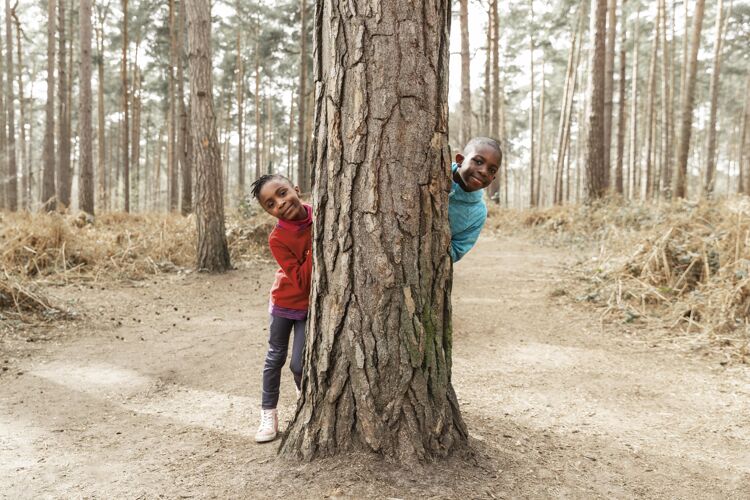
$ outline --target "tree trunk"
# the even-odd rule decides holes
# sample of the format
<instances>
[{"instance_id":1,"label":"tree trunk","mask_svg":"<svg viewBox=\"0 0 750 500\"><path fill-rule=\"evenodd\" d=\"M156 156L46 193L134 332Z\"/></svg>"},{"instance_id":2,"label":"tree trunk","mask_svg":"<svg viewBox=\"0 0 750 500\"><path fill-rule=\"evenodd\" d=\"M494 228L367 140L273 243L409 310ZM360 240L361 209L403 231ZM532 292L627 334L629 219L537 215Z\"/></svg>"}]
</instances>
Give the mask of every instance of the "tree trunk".
<instances>
[{"instance_id":1,"label":"tree trunk","mask_svg":"<svg viewBox=\"0 0 750 500\"><path fill-rule=\"evenodd\" d=\"M450 154L447 141L448 43L451 2L383 0L378 10L352 10L347 0L316 3L315 83L317 90L314 151L316 179L313 205L316 211L313 248L314 271L302 386L303 396L295 417L281 445L282 453L309 459L354 450L368 450L403 462L444 456L467 441L467 433L451 382L452 331L450 302L451 264L447 250L450 238L447 220ZM381 33L397 33L402 25L400 36L377 36ZM398 56L400 65L390 64Z\"/></svg>"},{"instance_id":2,"label":"tree trunk","mask_svg":"<svg viewBox=\"0 0 750 500\"><path fill-rule=\"evenodd\" d=\"M656 71L657 59L660 31L661 8L658 8L656 22L655 20L656 29L652 43L652 50L650 58L648 79L647 86L647 93L648 97L646 109L646 159L645 170L643 174L645 181L645 191L642 192L644 199L650 199L654 196L655 190L655 186L658 187L658 181L654 171L654 141L655 117Z\"/></svg>"},{"instance_id":3,"label":"tree trunk","mask_svg":"<svg viewBox=\"0 0 750 500\"><path fill-rule=\"evenodd\" d=\"M238 144L237 197L237 202L241 203L245 195L245 181L244 150L245 146L244 141L243 121L244 115L244 66L241 53L241 42L242 36L239 30L237 35L236 70L237 106L238 110L237 123L239 143Z\"/></svg>"},{"instance_id":4,"label":"tree trunk","mask_svg":"<svg viewBox=\"0 0 750 500\"><path fill-rule=\"evenodd\" d=\"M535 183L535 169L536 159L534 111L534 44L533 27L534 19L533 0L530 0L530 23L532 29L529 35L530 39L529 45L530 49L530 78L529 123L530 145L530 163L529 172L530 178L529 203L532 208L537 206Z\"/></svg>"},{"instance_id":5,"label":"tree trunk","mask_svg":"<svg viewBox=\"0 0 750 500\"><path fill-rule=\"evenodd\" d=\"M615 178L615 189L618 194L625 195L624 186L623 172L625 139L626 117L626 37L627 26L626 24L625 5L628 0L623 0L621 4L621 30L619 80L618 125L616 153Z\"/></svg>"},{"instance_id":6,"label":"tree trunk","mask_svg":"<svg viewBox=\"0 0 750 500\"><path fill-rule=\"evenodd\" d=\"M492 128L494 116L492 106L492 71L494 66L497 62L492 51L494 47L493 24L495 21L492 6L497 4L497 0L490 0L487 10L487 56L484 63L484 88L482 106L482 121L483 135L489 135L495 137L492 133Z\"/></svg>"},{"instance_id":7,"label":"tree trunk","mask_svg":"<svg viewBox=\"0 0 750 500\"><path fill-rule=\"evenodd\" d=\"M90 214L94 215L94 186L92 129L91 48L92 31L91 16L91 0L81 0L79 6L79 29L80 51L79 73L80 77L79 109L80 159L80 170L78 181L79 209Z\"/></svg>"},{"instance_id":8,"label":"tree trunk","mask_svg":"<svg viewBox=\"0 0 750 500\"><path fill-rule=\"evenodd\" d=\"M177 121L177 103L175 70L177 65L177 39L178 35L176 23L175 0L169 0L168 9L169 34L170 38L170 63L168 71L168 101L169 109L168 132L168 143L167 166L168 177L167 181L168 191L168 206L170 212L177 212L179 204L179 175L178 166Z\"/></svg>"},{"instance_id":9,"label":"tree trunk","mask_svg":"<svg viewBox=\"0 0 750 500\"><path fill-rule=\"evenodd\" d=\"M98 55L97 60L98 82L98 99L97 106L98 122L97 133L98 137L97 144L98 155L97 176L97 204L100 210L105 210L108 206L108 197L106 173L105 153L106 149L105 130L106 132L104 100L104 41L103 32L109 4L108 3L106 8L98 11L98 25L96 30L97 50Z\"/></svg>"},{"instance_id":10,"label":"tree trunk","mask_svg":"<svg viewBox=\"0 0 750 500\"><path fill-rule=\"evenodd\" d=\"M139 208L138 191L139 193L138 174L140 167L140 148L141 126L141 114L142 108L140 94L141 89L140 76L140 71L136 62L133 66L132 77L133 81L131 94L132 110L131 143L131 169L133 173L133 183L132 190L136 199L130 201L137 212ZM135 61L137 61L138 55L138 44L136 44Z\"/></svg>"},{"instance_id":11,"label":"tree trunk","mask_svg":"<svg viewBox=\"0 0 750 500\"><path fill-rule=\"evenodd\" d=\"M710 115L707 134L706 149L707 152L704 190L706 194L710 194L714 189L716 157L716 128L718 105L718 97L720 81L721 64L723 39L726 26L726 22L724 21L723 0L718 0L715 29L716 33L713 62L713 69L710 84ZM729 8L731 12L731 2Z\"/></svg>"},{"instance_id":12,"label":"tree trunk","mask_svg":"<svg viewBox=\"0 0 750 500\"><path fill-rule=\"evenodd\" d=\"M589 90L590 105L588 117L587 146L586 150L587 162L587 183L589 200L603 197L607 189L604 155L604 135L605 73L605 40L607 9L607 0L595 0L593 13L595 25L592 35L592 47L588 86Z\"/></svg>"},{"instance_id":13,"label":"tree trunk","mask_svg":"<svg viewBox=\"0 0 750 500\"><path fill-rule=\"evenodd\" d=\"M19 143L21 162L19 169L18 169L21 176L21 207L25 210L29 210L31 206L31 171L26 149L26 120L25 97L23 82L22 31L16 11L18 4L16 3L11 12L16 28L16 39L17 59L18 65L17 72L17 82L19 93L18 102L19 100ZM9 57L12 57L11 52L9 52Z\"/></svg>"},{"instance_id":14,"label":"tree trunk","mask_svg":"<svg viewBox=\"0 0 750 500\"><path fill-rule=\"evenodd\" d=\"M500 20L498 10L497 0L490 1L492 35L491 36L491 52L492 58L491 73L491 126L490 131L491 137L497 140L503 145L503 138L501 122L505 119L501 103L500 62L500 53L499 49L500 39ZM501 162L499 174L492 183L489 188L490 199L497 203L500 202L499 190L503 171L503 164L507 162L504 155L508 153L503 150L504 154Z\"/></svg>"},{"instance_id":15,"label":"tree trunk","mask_svg":"<svg viewBox=\"0 0 750 500\"><path fill-rule=\"evenodd\" d=\"M152 210L158 211L160 206L161 178L161 165L163 145L164 127L160 127L159 132L156 151L156 156L154 170L154 175L153 184L154 186L152 200Z\"/></svg>"},{"instance_id":16,"label":"tree trunk","mask_svg":"<svg viewBox=\"0 0 750 500\"><path fill-rule=\"evenodd\" d=\"M55 43L56 21L57 17L55 0L48 0L47 11L47 99L45 109L45 124L43 170L42 201L43 207L50 212L56 208L56 192L55 179L56 175L55 144L54 138L55 124L54 106L55 102Z\"/></svg>"},{"instance_id":17,"label":"tree trunk","mask_svg":"<svg viewBox=\"0 0 750 500\"><path fill-rule=\"evenodd\" d=\"M670 197L671 185L671 161L672 157L671 152L671 116L670 112L672 99L672 89L670 73L671 58L670 51L666 34L667 30L667 13L666 0L660 0L662 12L660 34L661 32L662 58L662 96L661 113L662 121L661 134L662 148L661 163L662 167L661 172L661 191L665 196Z\"/></svg>"},{"instance_id":18,"label":"tree trunk","mask_svg":"<svg viewBox=\"0 0 750 500\"><path fill-rule=\"evenodd\" d=\"M193 181L191 157L187 154L190 147L188 127L189 126L188 113L185 101L184 78L184 62L185 52L184 48L185 32L185 0L179 3L177 39L177 89L178 109L180 116L179 124L178 157L182 181L181 190L181 214L185 217L193 211L192 187Z\"/></svg>"},{"instance_id":19,"label":"tree trunk","mask_svg":"<svg viewBox=\"0 0 750 500\"><path fill-rule=\"evenodd\" d=\"M5 108L5 91L0 94L0 211L7 208L7 202L10 180L8 175L7 134L7 116ZM3 63L3 54L0 47L0 89L5 90L5 75ZM3 37L0 34L0 39Z\"/></svg>"},{"instance_id":20,"label":"tree trunk","mask_svg":"<svg viewBox=\"0 0 750 500\"><path fill-rule=\"evenodd\" d=\"M121 135L122 141L121 158L123 185L123 209L126 213L130 212L130 170L129 147L129 90L127 70L128 59L127 55L128 45L128 0L122 0L123 16L122 39L121 84L122 108L123 115Z\"/></svg>"},{"instance_id":21,"label":"tree trunk","mask_svg":"<svg viewBox=\"0 0 750 500\"><path fill-rule=\"evenodd\" d=\"M255 90L254 95L254 114L255 136L255 177L256 181L263 173L262 164L262 145L261 120L260 83L260 65L259 42L260 31L261 27L256 13L256 35L254 51Z\"/></svg>"},{"instance_id":22,"label":"tree trunk","mask_svg":"<svg viewBox=\"0 0 750 500\"><path fill-rule=\"evenodd\" d=\"M13 84L14 78L13 37L11 14L10 0L5 0L6 53L7 54L6 75L6 107L8 115L8 163L7 174L8 178L7 191L7 208L12 211L18 211L18 171L16 157L16 153L15 138L16 134L15 121L15 101Z\"/></svg>"},{"instance_id":23,"label":"tree trunk","mask_svg":"<svg viewBox=\"0 0 750 500\"><path fill-rule=\"evenodd\" d=\"M617 26L616 12L617 0L608 0L607 19L607 32L605 66L605 76L604 127L603 131L604 137L604 164L605 184L609 189L610 183L612 131L613 115L614 79L615 53L615 45Z\"/></svg>"},{"instance_id":24,"label":"tree trunk","mask_svg":"<svg viewBox=\"0 0 750 500\"><path fill-rule=\"evenodd\" d=\"M746 79L746 88L742 115L743 114L740 139L740 152L739 156L740 160L739 168L741 180L740 184L743 193L750 196L750 172L747 171L750 164L750 147L748 147L750 140L748 140L750 119L750 72L748 72Z\"/></svg>"},{"instance_id":25,"label":"tree trunk","mask_svg":"<svg viewBox=\"0 0 750 500\"><path fill-rule=\"evenodd\" d=\"M287 140L287 169L286 176L294 183L292 172L292 140L294 128L294 106L295 102L293 89L290 94L290 107L289 124Z\"/></svg>"},{"instance_id":26,"label":"tree trunk","mask_svg":"<svg viewBox=\"0 0 750 500\"><path fill-rule=\"evenodd\" d=\"M222 272L230 269L230 261L225 232L220 150L217 137L213 98L211 43L211 20L209 0L193 0L186 5L187 9L189 46L189 63L191 102L191 124L196 183L197 267L213 272Z\"/></svg>"},{"instance_id":27,"label":"tree trunk","mask_svg":"<svg viewBox=\"0 0 750 500\"><path fill-rule=\"evenodd\" d=\"M687 167L690 145L697 70L697 58L703 21L703 17L705 0L696 0L693 21L690 51L687 64L685 86L681 107L681 119L676 172L674 193L676 197L683 198L687 197Z\"/></svg>"},{"instance_id":28,"label":"tree trunk","mask_svg":"<svg viewBox=\"0 0 750 500\"><path fill-rule=\"evenodd\" d=\"M545 155L545 142L544 135L545 113L546 79L545 71L546 57L543 53L542 59L541 74L541 86L539 112L538 123L538 135L537 140L538 148L536 172L537 172L535 200L538 205L542 203L541 196L541 186L543 177L542 173Z\"/></svg>"},{"instance_id":29,"label":"tree trunk","mask_svg":"<svg viewBox=\"0 0 750 500\"><path fill-rule=\"evenodd\" d=\"M300 68L299 83L298 106L298 131L297 154L297 183L303 193L308 193L311 188L311 176L307 161L307 143L306 127L307 121L307 110L306 106L307 98L307 61L308 57L307 40L307 0L300 0Z\"/></svg>"},{"instance_id":30,"label":"tree trunk","mask_svg":"<svg viewBox=\"0 0 750 500\"><path fill-rule=\"evenodd\" d=\"M638 160L638 143L637 138L638 124L637 120L638 102L638 79L639 55L640 6L636 4L637 13L634 28L634 57L631 82L631 116L630 139L630 148L628 174L628 190L630 198L637 198L639 191L636 181L636 171Z\"/></svg>"},{"instance_id":31,"label":"tree trunk","mask_svg":"<svg viewBox=\"0 0 750 500\"><path fill-rule=\"evenodd\" d=\"M71 173L70 150L70 130L68 124L68 80L67 76L68 72L66 52L67 44L65 24L65 9L67 0L58 0L58 45L59 49L58 72L58 153L57 180L57 201L64 207L70 207L70 191Z\"/></svg>"},{"instance_id":32,"label":"tree trunk","mask_svg":"<svg viewBox=\"0 0 750 500\"><path fill-rule=\"evenodd\" d=\"M563 170L567 148L568 150L573 98L576 85L577 68L579 60L581 43L579 41L579 34L583 28L583 19L584 19L582 7L579 7L578 17L578 21L573 33L566 71L560 115L560 119L558 131L557 153L553 191L553 204L561 204L563 201Z\"/></svg>"},{"instance_id":33,"label":"tree trunk","mask_svg":"<svg viewBox=\"0 0 750 500\"><path fill-rule=\"evenodd\" d=\"M460 12L461 54L461 132L459 140L459 147L463 148L472 136L472 111L471 98L470 75L471 58L469 41L468 18L468 0L459 0Z\"/></svg>"}]
</instances>

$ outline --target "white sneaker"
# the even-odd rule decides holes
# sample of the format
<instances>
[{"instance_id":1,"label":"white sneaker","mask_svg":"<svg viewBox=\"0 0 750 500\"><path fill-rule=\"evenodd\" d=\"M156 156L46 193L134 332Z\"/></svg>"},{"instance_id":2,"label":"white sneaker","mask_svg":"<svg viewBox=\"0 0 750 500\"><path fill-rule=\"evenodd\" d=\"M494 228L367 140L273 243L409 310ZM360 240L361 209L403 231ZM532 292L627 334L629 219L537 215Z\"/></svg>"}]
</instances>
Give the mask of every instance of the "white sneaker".
<instances>
[{"instance_id":1,"label":"white sneaker","mask_svg":"<svg viewBox=\"0 0 750 500\"><path fill-rule=\"evenodd\" d=\"M259 428L255 436L255 441L261 443L273 441L276 438L278 430L278 418L276 409L268 409L270 410L261 409L261 419Z\"/></svg>"}]
</instances>

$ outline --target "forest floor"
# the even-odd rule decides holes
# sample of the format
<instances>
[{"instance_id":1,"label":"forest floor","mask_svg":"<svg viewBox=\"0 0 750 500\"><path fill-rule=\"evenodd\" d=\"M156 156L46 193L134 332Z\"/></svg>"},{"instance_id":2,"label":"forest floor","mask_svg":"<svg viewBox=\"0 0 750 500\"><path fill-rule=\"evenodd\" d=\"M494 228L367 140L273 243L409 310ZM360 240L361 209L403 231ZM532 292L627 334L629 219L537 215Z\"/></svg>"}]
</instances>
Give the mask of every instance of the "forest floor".
<instances>
[{"instance_id":1,"label":"forest floor","mask_svg":"<svg viewBox=\"0 0 750 500\"><path fill-rule=\"evenodd\" d=\"M277 444L255 445L253 438L258 419L261 368L266 349L267 291L274 270L271 262L260 262L223 275L172 274L131 282L68 285L50 290L84 314L81 319L0 339L0 496L8 498L76 497L99 498L285 497L290 498L488 498L547 497L750 498L750 372L745 365L724 363L712 353L694 353L664 332L663 339L639 331L636 325L602 324L597 313L558 293L570 285L565 270L574 261L570 251L539 246L526 239L486 236L454 270L454 382L471 435L470 448L446 460L409 469L368 455L297 464L277 457ZM282 428L293 413L292 375L285 369L280 406Z\"/></svg>"}]
</instances>

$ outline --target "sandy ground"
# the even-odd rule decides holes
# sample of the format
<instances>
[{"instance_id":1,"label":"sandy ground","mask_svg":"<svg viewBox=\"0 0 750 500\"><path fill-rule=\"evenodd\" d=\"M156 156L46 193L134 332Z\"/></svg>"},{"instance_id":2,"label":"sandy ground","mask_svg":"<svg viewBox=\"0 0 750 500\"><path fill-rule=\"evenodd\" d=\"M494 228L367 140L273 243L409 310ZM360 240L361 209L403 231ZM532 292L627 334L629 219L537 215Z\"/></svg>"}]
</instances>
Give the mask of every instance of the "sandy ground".
<instances>
[{"instance_id":1,"label":"sandy ground","mask_svg":"<svg viewBox=\"0 0 750 500\"><path fill-rule=\"evenodd\" d=\"M596 315L550 292L566 285L558 276L572 258L564 251L538 247L525 240L486 238L455 268L454 301L455 346L454 382L471 435L471 448L443 461L409 469L367 454L300 464L277 458L275 444L256 445L253 440L259 407L260 371L265 351L267 320L267 292L274 266L265 262L221 276L186 274L110 286L67 286L52 291L86 313L86 319L20 337L8 336L0 341L0 495L4 498L325 498L545 498L750 498L750 372L742 366L722 366L715 361L663 348L617 326L602 326ZM291 374L285 369L280 407L282 421L290 419L294 405Z\"/></svg>"}]
</instances>

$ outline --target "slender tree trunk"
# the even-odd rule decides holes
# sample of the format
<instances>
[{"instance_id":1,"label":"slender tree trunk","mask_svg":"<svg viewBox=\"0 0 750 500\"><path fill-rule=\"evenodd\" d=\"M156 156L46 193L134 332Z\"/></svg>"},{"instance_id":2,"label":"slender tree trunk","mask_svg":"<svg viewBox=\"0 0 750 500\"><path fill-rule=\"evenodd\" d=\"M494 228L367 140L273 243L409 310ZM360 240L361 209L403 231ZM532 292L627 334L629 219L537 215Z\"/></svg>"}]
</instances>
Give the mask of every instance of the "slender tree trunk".
<instances>
[{"instance_id":1,"label":"slender tree trunk","mask_svg":"<svg viewBox=\"0 0 750 500\"><path fill-rule=\"evenodd\" d=\"M48 0L47 7L47 99L45 109L45 124L42 191L42 206L49 211L56 209L56 188L55 184L56 170L54 133L55 129L55 118L54 111L56 82L55 81L55 40L57 13L55 0Z\"/></svg>"},{"instance_id":2,"label":"slender tree trunk","mask_svg":"<svg viewBox=\"0 0 750 500\"><path fill-rule=\"evenodd\" d=\"M128 49L128 0L122 0L123 15L122 38L121 86L122 100L122 109L123 115L121 135L122 139L121 159L123 184L123 209L126 213L130 212L130 169L129 146L129 89L127 69L128 61L127 53Z\"/></svg>"},{"instance_id":3,"label":"slender tree trunk","mask_svg":"<svg viewBox=\"0 0 750 500\"><path fill-rule=\"evenodd\" d=\"M96 30L97 50L98 94L97 109L98 119L97 136L98 134L97 146L98 154L97 177L97 205L101 211L106 210L109 203L107 186L105 157L106 147L105 130L106 132L105 116L104 93L104 39L103 35L104 25L108 10L108 6L104 9L99 11L98 18L98 25Z\"/></svg>"},{"instance_id":4,"label":"slender tree trunk","mask_svg":"<svg viewBox=\"0 0 750 500\"><path fill-rule=\"evenodd\" d=\"M638 78L639 56L640 8L636 3L637 14L634 29L634 57L631 82L631 118L630 135L629 174L628 189L630 198L636 198L639 194L639 190L636 181L636 169L638 166L638 140L637 142L638 123L637 119L638 113Z\"/></svg>"},{"instance_id":5,"label":"slender tree trunk","mask_svg":"<svg viewBox=\"0 0 750 500\"><path fill-rule=\"evenodd\" d=\"M244 141L243 121L244 115L244 66L241 53L241 41L242 37L241 32L238 32L237 37L236 70L237 105L238 111L237 123L239 141L238 148L237 194L238 202L241 202L245 195L245 179L244 150L245 146Z\"/></svg>"},{"instance_id":6,"label":"slender tree trunk","mask_svg":"<svg viewBox=\"0 0 750 500\"><path fill-rule=\"evenodd\" d=\"M623 0L621 4L621 28L619 80L618 124L615 173L615 189L618 194L625 195L624 187L623 170L625 146L626 110L626 36L627 28L625 10L625 5L628 0Z\"/></svg>"},{"instance_id":7,"label":"slender tree trunk","mask_svg":"<svg viewBox=\"0 0 750 500\"><path fill-rule=\"evenodd\" d=\"M589 79L589 86L590 106L588 118L587 157L587 183L589 199L601 198L607 190L604 156L604 131L605 77L605 40L607 9L607 0L595 0L593 13L595 25L592 35L592 46Z\"/></svg>"},{"instance_id":8,"label":"slender tree trunk","mask_svg":"<svg viewBox=\"0 0 750 500\"><path fill-rule=\"evenodd\" d=\"M91 0L81 0L79 4L79 30L80 50L79 83L80 81L79 104L80 164L80 170L78 181L79 209L93 215L94 211L94 180L93 161L92 96L91 79L92 75L91 64L91 43L92 37L91 10Z\"/></svg>"},{"instance_id":9,"label":"slender tree trunk","mask_svg":"<svg viewBox=\"0 0 750 500\"><path fill-rule=\"evenodd\" d=\"M189 63L191 102L191 124L194 161L196 178L197 268L214 272L222 272L230 269L230 261L225 232L220 151L217 136L213 97L211 45L211 20L209 0L192 0L186 4L187 10L189 45Z\"/></svg>"},{"instance_id":10,"label":"slender tree trunk","mask_svg":"<svg viewBox=\"0 0 750 500\"><path fill-rule=\"evenodd\" d=\"M154 178L153 183L154 187L152 199L152 210L158 211L160 207L161 179L162 176L161 171L161 164L163 147L164 137L164 127L160 127L158 136L156 156L154 170Z\"/></svg>"},{"instance_id":11,"label":"slender tree trunk","mask_svg":"<svg viewBox=\"0 0 750 500\"><path fill-rule=\"evenodd\" d=\"M7 116L5 106L6 105L5 92L2 92L0 96L0 210L7 209L7 202L9 187L11 181L8 175L8 158L7 143L8 139L7 132ZM3 54L0 47L0 89L5 90L5 76Z\"/></svg>"},{"instance_id":12,"label":"slender tree trunk","mask_svg":"<svg viewBox=\"0 0 750 500\"><path fill-rule=\"evenodd\" d=\"M307 0L300 0L300 68L299 83L298 106L298 131L297 154L297 182L302 192L306 193L310 191L311 187L311 176L307 161L307 137L306 133L307 115L306 102L307 104L307 62L308 58L307 41Z\"/></svg>"},{"instance_id":13,"label":"slender tree trunk","mask_svg":"<svg viewBox=\"0 0 750 500\"><path fill-rule=\"evenodd\" d=\"M748 141L750 117L750 72L748 72L746 79L746 88L742 116L743 114L740 139L740 152L739 156L740 160L739 170L741 179L740 185L743 193L750 196L750 173L748 167L750 164L750 140Z\"/></svg>"},{"instance_id":14,"label":"slender tree trunk","mask_svg":"<svg viewBox=\"0 0 750 500\"><path fill-rule=\"evenodd\" d=\"M191 146L188 129L189 125L188 112L185 101L184 80L185 82L184 69L185 52L184 48L185 32L185 19L186 15L185 8L186 1L182 0L179 4L176 51L177 59L177 89L178 109L180 116L179 124L178 157L182 182L181 189L181 215L186 216L193 211L193 201L192 197L193 189L192 161L187 152Z\"/></svg>"},{"instance_id":15,"label":"slender tree trunk","mask_svg":"<svg viewBox=\"0 0 750 500\"><path fill-rule=\"evenodd\" d=\"M292 172L292 140L294 129L294 122L295 118L294 113L294 106L295 102L293 89L290 94L290 107L289 124L287 140L287 169L286 176L291 180L293 179ZM294 179L292 182L295 183Z\"/></svg>"},{"instance_id":16,"label":"slender tree trunk","mask_svg":"<svg viewBox=\"0 0 750 500\"><path fill-rule=\"evenodd\" d=\"M491 107L492 89L492 85L491 78L494 64L493 59L493 21L493 4L497 0L489 0L488 4L486 38L486 55L484 73L484 83L482 108L482 124L483 134L494 136L492 132L493 121L494 115Z\"/></svg>"},{"instance_id":17,"label":"slender tree trunk","mask_svg":"<svg viewBox=\"0 0 750 500\"><path fill-rule=\"evenodd\" d=\"M18 198L18 170L16 158L16 149L15 140L16 136L15 119L14 74L13 41L13 32L12 28L10 0L5 0L6 53L7 54L6 75L6 92L8 120L8 163L7 174L8 178L7 191L7 208L12 211L17 211L19 207Z\"/></svg>"},{"instance_id":18,"label":"slender tree trunk","mask_svg":"<svg viewBox=\"0 0 750 500\"><path fill-rule=\"evenodd\" d=\"M660 107L661 113L661 139L662 143L660 187L662 192L669 198L671 189L671 135L670 131L671 127L670 117L671 99L670 68L671 55L666 34L667 28L667 13L666 0L660 0L661 18L660 28L662 51L662 85L661 89L662 97L662 102Z\"/></svg>"},{"instance_id":19,"label":"slender tree trunk","mask_svg":"<svg viewBox=\"0 0 750 500\"><path fill-rule=\"evenodd\" d=\"M377 10L350 10L348 0L316 3L316 99L314 159L316 164L314 270L301 400L295 418L281 445L283 453L309 458L353 450L369 450L402 462L444 456L467 441L467 435L451 380L452 335L450 301L451 265L446 250L450 237L447 219L449 152L447 138L447 79L450 2L383 0ZM374 36L379 33L396 33L403 22L419 29L406 36ZM398 91L405 84L421 88L414 96L402 97ZM345 41L357 39L359 32L360 48L354 51ZM344 36L334 37L330 30L344 29ZM399 65L389 64L398 53L401 57ZM404 163L400 158L420 159ZM377 88L382 98L372 96Z\"/></svg>"},{"instance_id":20,"label":"slender tree trunk","mask_svg":"<svg viewBox=\"0 0 750 500\"><path fill-rule=\"evenodd\" d=\"M17 61L18 65L16 74L19 94L19 143L21 163L18 169L21 177L21 208L25 210L29 210L31 206L31 170L27 155L26 144L26 119L25 96L23 82L23 70L22 31L16 11L18 4L17 2L11 12L15 24L16 32L16 39ZM10 50L9 57L12 57Z\"/></svg>"},{"instance_id":21,"label":"slender tree trunk","mask_svg":"<svg viewBox=\"0 0 750 500\"><path fill-rule=\"evenodd\" d=\"M490 4L492 33L491 36L491 82L491 126L490 131L491 137L497 140L503 145L502 121L504 120L504 114L501 102L500 61L500 19L498 13L498 9L497 0L491 0ZM499 204L499 194L501 179L503 172L503 164L506 163L505 155L507 152L503 150L504 154L501 162L499 174L489 187L490 199Z\"/></svg>"},{"instance_id":22,"label":"slender tree trunk","mask_svg":"<svg viewBox=\"0 0 750 500\"><path fill-rule=\"evenodd\" d=\"M472 135L472 121L473 115L472 111L471 98L470 73L471 59L469 40L468 19L468 0L459 0L460 12L461 52L461 133L459 140L461 149L468 142Z\"/></svg>"},{"instance_id":23,"label":"slender tree trunk","mask_svg":"<svg viewBox=\"0 0 750 500\"><path fill-rule=\"evenodd\" d=\"M652 49L650 58L647 91L648 98L646 111L647 115L646 120L646 159L645 170L643 174L645 181L645 191L642 193L645 199L650 199L654 196L656 188L658 188L658 178L654 173L655 168L653 163L654 151L654 126L655 116L656 72L658 48L659 43L661 10L659 6L657 13L657 17L655 23L656 29L652 43Z\"/></svg>"},{"instance_id":24,"label":"slender tree trunk","mask_svg":"<svg viewBox=\"0 0 750 500\"><path fill-rule=\"evenodd\" d=\"M131 170L133 174L132 190L136 200L131 200L131 204L137 212L139 209L139 201L137 198L139 192L138 175L140 167L140 149L141 127L141 113L142 109L140 94L141 90L140 73L136 62L133 66L132 77L133 81L131 98L132 106L131 146ZM136 44L135 61L137 61L138 55L138 44Z\"/></svg>"},{"instance_id":25,"label":"slender tree trunk","mask_svg":"<svg viewBox=\"0 0 750 500\"><path fill-rule=\"evenodd\" d=\"M71 162L70 157L70 130L68 124L68 64L66 50L67 44L65 20L65 9L67 0L58 0L58 43L59 49L58 72L58 153L57 180L57 200L63 207L70 207Z\"/></svg>"},{"instance_id":26,"label":"slender tree trunk","mask_svg":"<svg viewBox=\"0 0 750 500\"><path fill-rule=\"evenodd\" d=\"M616 16L617 0L608 0L607 19L607 32L605 66L605 86L604 90L605 94L604 107L604 163L605 185L610 188L611 160L611 150L612 138L614 82L615 54L615 46L617 22Z\"/></svg>"},{"instance_id":27,"label":"slender tree trunk","mask_svg":"<svg viewBox=\"0 0 750 500\"><path fill-rule=\"evenodd\" d=\"M726 26L726 22L724 21L723 0L718 0L715 29L716 33L713 62L713 69L710 84L710 115L707 134L706 149L707 154L706 163L706 174L704 188L705 194L709 194L714 190L716 157L716 128L720 79L723 39ZM729 9L731 13L731 2Z\"/></svg>"},{"instance_id":28,"label":"slender tree trunk","mask_svg":"<svg viewBox=\"0 0 750 500\"><path fill-rule=\"evenodd\" d=\"M530 23L532 27L530 34L530 82L529 121L530 147L530 165L529 169L530 181L529 200L532 208L537 206L535 182L535 171L536 157L534 111L534 47L533 27L534 19L533 0L530 0Z\"/></svg>"},{"instance_id":29,"label":"slender tree trunk","mask_svg":"<svg viewBox=\"0 0 750 500\"><path fill-rule=\"evenodd\" d=\"M537 204L541 204L541 186L543 177L542 173L545 156L545 141L544 134L545 112L546 79L545 70L546 58L543 53L541 71L541 86L539 112L538 123L538 135L537 139L538 149L536 170L537 174L535 199Z\"/></svg>"},{"instance_id":30,"label":"slender tree trunk","mask_svg":"<svg viewBox=\"0 0 750 500\"><path fill-rule=\"evenodd\" d=\"M168 176L167 182L168 192L168 210L175 213L179 207L179 170L178 161L179 155L177 137L177 95L175 74L178 60L177 47L178 29L176 19L178 15L176 11L175 0L169 0L168 9L168 15L170 42L170 63L168 75L168 101L169 107L167 168Z\"/></svg>"},{"instance_id":31,"label":"slender tree trunk","mask_svg":"<svg viewBox=\"0 0 750 500\"><path fill-rule=\"evenodd\" d=\"M261 106L260 99L260 70L259 35L261 27L256 14L256 35L254 51L255 90L254 99L255 151L255 179L257 179L263 174L261 154L262 152L261 115L260 110Z\"/></svg>"},{"instance_id":32,"label":"slender tree trunk","mask_svg":"<svg viewBox=\"0 0 750 500\"><path fill-rule=\"evenodd\" d=\"M696 0L692 31L690 51L686 73L685 89L681 105L681 119L676 172L674 193L676 197L683 198L687 197L687 168L690 145L697 70L697 58L703 21L704 6L705 0Z\"/></svg>"}]
</instances>

